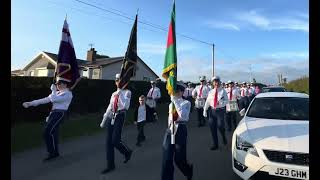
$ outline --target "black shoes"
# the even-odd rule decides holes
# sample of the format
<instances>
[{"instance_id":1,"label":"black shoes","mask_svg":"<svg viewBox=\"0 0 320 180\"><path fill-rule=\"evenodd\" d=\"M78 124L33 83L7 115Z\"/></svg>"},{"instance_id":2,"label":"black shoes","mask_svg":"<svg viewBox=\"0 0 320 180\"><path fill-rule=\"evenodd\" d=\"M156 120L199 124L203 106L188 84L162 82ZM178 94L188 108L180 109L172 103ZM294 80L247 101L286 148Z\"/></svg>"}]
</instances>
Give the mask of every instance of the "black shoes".
<instances>
[{"instance_id":1,"label":"black shoes","mask_svg":"<svg viewBox=\"0 0 320 180\"><path fill-rule=\"evenodd\" d=\"M49 156L45 158L44 157L43 162L46 162L54 159L60 156L58 152L57 154L52 154L48 155Z\"/></svg>"},{"instance_id":2,"label":"black shoes","mask_svg":"<svg viewBox=\"0 0 320 180\"><path fill-rule=\"evenodd\" d=\"M112 167L109 167L105 169L101 172L101 174L105 174L110 172L114 170L115 168L115 166L110 166Z\"/></svg>"},{"instance_id":3,"label":"black shoes","mask_svg":"<svg viewBox=\"0 0 320 180\"><path fill-rule=\"evenodd\" d=\"M187 176L187 180L192 180L193 174L193 164L191 164L190 167L190 173L188 177Z\"/></svg>"},{"instance_id":4,"label":"black shoes","mask_svg":"<svg viewBox=\"0 0 320 180\"><path fill-rule=\"evenodd\" d=\"M126 163L130 160L132 153L132 151L129 151L129 152L125 157L124 163Z\"/></svg>"},{"instance_id":5,"label":"black shoes","mask_svg":"<svg viewBox=\"0 0 320 180\"><path fill-rule=\"evenodd\" d=\"M218 148L218 146L213 146L209 149L212 150L217 150Z\"/></svg>"}]
</instances>

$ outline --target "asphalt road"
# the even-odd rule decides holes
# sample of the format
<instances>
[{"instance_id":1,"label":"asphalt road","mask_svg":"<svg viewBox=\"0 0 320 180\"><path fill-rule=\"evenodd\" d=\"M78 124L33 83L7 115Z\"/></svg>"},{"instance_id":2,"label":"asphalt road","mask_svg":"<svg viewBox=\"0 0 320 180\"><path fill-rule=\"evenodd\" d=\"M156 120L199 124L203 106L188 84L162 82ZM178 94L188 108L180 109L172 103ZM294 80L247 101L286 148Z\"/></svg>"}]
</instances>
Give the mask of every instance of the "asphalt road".
<instances>
[{"instance_id":1,"label":"asphalt road","mask_svg":"<svg viewBox=\"0 0 320 180\"><path fill-rule=\"evenodd\" d=\"M150 123L145 126L145 134L147 138L141 147L135 146L137 131L135 125L131 125L124 127L122 135L122 140L134 151L131 159L127 164L123 164L124 157L116 150L116 170L106 175L99 174L106 167L105 146L105 133L103 129L101 133L93 136L83 137L67 142L60 144L61 157L51 162L43 163L42 160L46 154L44 145L40 148L17 154L11 157L11 179L14 180L123 180L127 179L140 180L160 180L162 156L162 143L167 121L166 114L162 113L165 115L159 117L159 121L155 123ZM228 133L228 145L224 147L220 145L220 149L213 151L209 150L212 143L209 127L197 127L196 113L193 112L189 121L188 130L187 159L194 164L194 180L239 180L240 178L233 172L231 162L231 133ZM186 179L179 170L175 166L175 180L182 180Z\"/></svg>"}]
</instances>

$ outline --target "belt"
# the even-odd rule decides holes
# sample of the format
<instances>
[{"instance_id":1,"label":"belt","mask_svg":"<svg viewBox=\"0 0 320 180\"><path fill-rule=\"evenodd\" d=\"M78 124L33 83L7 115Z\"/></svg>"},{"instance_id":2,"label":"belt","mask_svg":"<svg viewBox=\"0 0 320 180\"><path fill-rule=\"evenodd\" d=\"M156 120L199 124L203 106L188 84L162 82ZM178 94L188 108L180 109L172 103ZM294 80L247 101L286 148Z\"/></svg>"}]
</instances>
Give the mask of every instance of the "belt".
<instances>
[{"instance_id":1,"label":"belt","mask_svg":"<svg viewBox=\"0 0 320 180\"><path fill-rule=\"evenodd\" d=\"M225 106L221 107L215 109L211 107L212 110L222 110L226 108Z\"/></svg>"},{"instance_id":2,"label":"belt","mask_svg":"<svg viewBox=\"0 0 320 180\"><path fill-rule=\"evenodd\" d=\"M181 124L182 125L186 125L188 123L185 121L175 121L175 123L180 125Z\"/></svg>"},{"instance_id":3,"label":"belt","mask_svg":"<svg viewBox=\"0 0 320 180\"><path fill-rule=\"evenodd\" d=\"M118 114L126 112L126 109L121 109L123 110L119 110L114 114ZM114 112L113 111L113 113L114 113Z\"/></svg>"},{"instance_id":4,"label":"belt","mask_svg":"<svg viewBox=\"0 0 320 180\"><path fill-rule=\"evenodd\" d=\"M68 110L58 109L55 109L51 110L51 112L66 112Z\"/></svg>"}]
</instances>

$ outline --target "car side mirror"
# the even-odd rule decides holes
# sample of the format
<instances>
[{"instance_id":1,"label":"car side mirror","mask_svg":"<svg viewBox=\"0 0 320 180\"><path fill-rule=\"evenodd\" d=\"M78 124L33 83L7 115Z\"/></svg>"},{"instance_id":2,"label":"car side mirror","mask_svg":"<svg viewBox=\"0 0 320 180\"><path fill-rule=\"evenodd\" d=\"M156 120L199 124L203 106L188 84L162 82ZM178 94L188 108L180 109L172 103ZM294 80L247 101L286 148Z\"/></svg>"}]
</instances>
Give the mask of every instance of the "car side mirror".
<instances>
[{"instance_id":1,"label":"car side mirror","mask_svg":"<svg viewBox=\"0 0 320 180\"><path fill-rule=\"evenodd\" d=\"M240 116L244 116L245 114L245 108L244 108L239 112Z\"/></svg>"}]
</instances>

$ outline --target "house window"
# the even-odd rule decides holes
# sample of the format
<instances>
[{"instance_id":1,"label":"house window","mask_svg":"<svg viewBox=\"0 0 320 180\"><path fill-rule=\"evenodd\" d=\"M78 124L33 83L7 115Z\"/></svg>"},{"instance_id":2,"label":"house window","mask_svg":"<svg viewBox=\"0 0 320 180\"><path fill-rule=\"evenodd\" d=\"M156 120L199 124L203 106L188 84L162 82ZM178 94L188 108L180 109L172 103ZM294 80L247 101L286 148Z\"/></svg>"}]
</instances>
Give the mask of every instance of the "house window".
<instances>
[{"instance_id":1,"label":"house window","mask_svg":"<svg viewBox=\"0 0 320 180\"><path fill-rule=\"evenodd\" d=\"M33 70L29 72L30 77L31 76L34 76L34 70Z\"/></svg>"},{"instance_id":2,"label":"house window","mask_svg":"<svg viewBox=\"0 0 320 180\"><path fill-rule=\"evenodd\" d=\"M37 76L41 77L45 77L48 76L48 70L46 69L39 69L37 70L38 72Z\"/></svg>"},{"instance_id":3,"label":"house window","mask_svg":"<svg viewBox=\"0 0 320 180\"><path fill-rule=\"evenodd\" d=\"M93 69L92 79L100 79L100 69Z\"/></svg>"}]
</instances>

